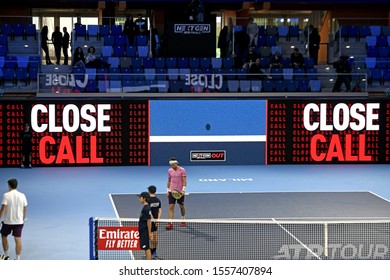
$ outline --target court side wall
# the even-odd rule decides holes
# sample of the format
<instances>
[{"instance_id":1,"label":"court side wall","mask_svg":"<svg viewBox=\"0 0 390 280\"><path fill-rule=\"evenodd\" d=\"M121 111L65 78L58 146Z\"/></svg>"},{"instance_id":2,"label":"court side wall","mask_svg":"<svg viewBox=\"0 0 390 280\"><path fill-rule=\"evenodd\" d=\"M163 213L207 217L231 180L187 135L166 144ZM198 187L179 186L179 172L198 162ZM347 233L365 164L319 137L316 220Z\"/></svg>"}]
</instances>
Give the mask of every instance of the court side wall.
<instances>
[{"instance_id":1,"label":"court side wall","mask_svg":"<svg viewBox=\"0 0 390 280\"><path fill-rule=\"evenodd\" d=\"M266 109L266 100L182 100L162 101L150 101L150 151L151 165L166 165L169 157L174 156L184 165L198 165L265 164ZM214 151L225 152L224 160L217 158L201 160L191 160L191 151L210 152Z\"/></svg>"}]
</instances>

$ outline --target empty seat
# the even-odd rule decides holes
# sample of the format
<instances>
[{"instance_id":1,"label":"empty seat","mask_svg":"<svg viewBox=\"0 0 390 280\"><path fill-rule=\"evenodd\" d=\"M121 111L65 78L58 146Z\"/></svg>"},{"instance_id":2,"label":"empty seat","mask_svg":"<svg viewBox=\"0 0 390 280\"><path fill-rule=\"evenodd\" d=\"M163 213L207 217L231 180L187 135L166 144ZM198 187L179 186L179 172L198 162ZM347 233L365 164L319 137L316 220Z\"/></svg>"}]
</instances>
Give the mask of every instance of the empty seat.
<instances>
[{"instance_id":1,"label":"empty seat","mask_svg":"<svg viewBox=\"0 0 390 280\"><path fill-rule=\"evenodd\" d=\"M277 80L279 81L274 81L274 88L276 92L285 92L286 90L286 81L282 80Z\"/></svg>"},{"instance_id":2,"label":"empty seat","mask_svg":"<svg viewBox=\"0 0 390 280\"><path fill-rule=\"evenodd\" d=\"M75 27L75 38L77 41L78 37L84 37L86 40L87 30L86 25L80 24L76 24Z\"/></svg>"},{"instance_id":3,"label":"empty seat","mask_svg":"<svg viewBox=\"0 0 390 280\"><path fill-rule=\"evenodd\" d=\"M120 61L119 57L108 57L108 60L107 61L110 65L110 67L117 68L119 68L120 62Z\"/></svg>"},{"instance_id":4,"label":"empty seat","mask_svg":"<svg viewBox=\"0 0 390 280\"><path fill-rule=\"evenodd\" d=\"M144 68L155 68L155 59L151 57L145 57L141 60L143 60L143 64Z\"/></svg>"},{"instance_id":5,"label":"empty seat","mask_svg":"<svg viewBox=\"0 0 390 280\"><path fill-rule=\"evenodd\" d=\"M207 68L211 68L211 58L207 57L202 57L204 58L200 58L200 67L204 69Z\"/></svg>"},{"instance_id":6,"label":"empty seat","mask_svg":"<svg viewBox=\"0 0 390 280\"><path fill-rule=\"evenodd\" d=\"M223 68L228 69L233 68L234 63L233 58L229 57L224 57L222 63Z\"/></svg>"},{"instance_id":7,"label":"empty seat","mask_svg":"<svg viewBox=\"0 0 390 280\"><path fill-rule=\"evenodd\" d=\"M240 92L250 92L251 83L250 82L252 81L248 80L240 80L239 83Z\"/></svg>"},{"instance_id":8,"label":"empty seat","mask_svg":"<svg viewBox=\"0 0 390 280\"><path fill-rule=\"evenodd\" d=\"M148 47L149 46L138 46L137 48L137 52L139 57L147 57L149 52Z\"/></svg>"},{"instance_id":9,"label":"empty seat","mask_svg":"<svg viewBox=\"0 0 390 280\"><path fill-rule=\"evenodd\" d=\"M36 38L37 31L36 29L36 25L34 24L26 24L25 29L25 36L27 37L34 36L32 37Z\"/></svg>"},{"instance_id":10,"label":"empty seat","mask_svg":"<svg viewBox=\"0 0 390 280\"><path fill-rule=\"evenodd\" d=\"M237 93L239 88L239 81L237 80L228 80L227 83L227 85L229 92L233 92Z\"/></svg>"},{"instance_id":11,"label":"empty seat","mask_svg":"<svg viewBox=\"0 0 390 280\"><path fill-rule=\"evenodd\" d=\"M115 43L115 36L111 35L106 35L102 38L104 38L103 41L105 46L110 46L112 47Z\"/></svg>"},{"instance_id":12,"label":"empty seat","mask_svg":"<svg viewBox=\"0 0 390 280\"><path fill-rule=\"evenodd\" d=\"M280 39L280 37L284 37L286 38L288 36L289 32L289 27L287 26L278 26L278 35Z\"/></svg>"},{"instance_id":13,"label":"empty seat","mask_svg":"<svg viewBox=\"0 0 390 280\"><path fill-rule=\"evenodd\" d=\"M200 64L199 58L194 57L190 57L192 58L189 58L189 67L193 69L195 68L199 68Z\"/></svg>"},{"instance_id":14,"label":"empty seat","mask_svg":"<svg viewBox=\"0 0 390 280\"><path fill-rule=\"evenodd\" d=\"M188 58L184 57L181 57L177 58L177 64L178 68L189 68L189 63Z\"/></svg>"},{"instance_id":15,"label":"empty seat","mask_svg":"<svg viewBox=\"0 0 390 280\"><path fill-rule=\"evenodd\" d=\"M133 57L131 63L132 61L132 67L133 69L137 69L142 68L143 65L142 64L143 61L142 58L137 57Z\"/></svg>"},{"instance_id":16,"label":"empty seat","mask_svg":"<svg viewBox=\"0 0 390 280\"><path fill-rule=\"evenodd\" d=\"M136 52L137 50L135 46L126 46L126 56L130 57L134 57L136 56Z\"/></svg>"},{"instance_id":17,"label":"empty seat","mask_svg":"<svg viewBox=\"0 0 390 280\"><path fill-rule=\"evenodd\" d=\"M123 57L125 54L125 47L121 45L117 45L113 47L113 55L117 57Z\"/></svg>"},{"instance_id":18,"label":"empty seat","mask_svg":"<svg viewBox=\"0 0 390 280\"><path fill-rule=\"evenodd\" d=\"M320 92L321 90L321 80L309 80L309 87L311 92Z\"/></svg>"},{"instance_id":19,"label":"empty seat","mask_svg":"<svg viewBox=\"0 0 390 280\"><path fill-rule=\"evenodd\" d=\"M156 78L156 70L153 68L146 68L148 69L144 69L145 79L148 80L155 80Z\"/></svg>"},{"instance_id":20,"label":"empty seat","mask_svg":"<svg viewBox=\"0 0 390 280\"><path fill-rule=\"evenodd\" d=\"M254 92L261 92L262 90L262 81L260 80L253 80L249 81L251 82L251 91Z\"/></svg>"},{"instance_id":21,"label":"empty seat","mask_svg":"<svg viewBox=\"0 0 390 280\"><path fill-rule=\"evenodd\" d=\"M176 68L178 67L177 62L177 58L175 57L169 57L167 58L166 59L166 64L167 68ZM182 67L185 68L187 67Z\"/></svg>"},{"instance_id":22,"label":"empty seat","mask_svg":"<svg viewBox=\"0 0 390 280\"><path fill-rule=\"evenodd\" d=\"M262 88L263 92L273 92L274 90L274 81L272 80L263 80L262 83Z\"/></svg>"},{"instance_id":23,"label":"empty seat","mask_svg":"<svg viewBox=\"0 0 390 280\"><path fill-rule=\"evenodd\" d=\"M111 57L113 53L113 47L111 46L102 46L102 56L105 57Z\"/></svg>"},{"instance_id":24,"label":"empty seat","mask_svg":"<svg viewBox=\"0 0 390 280\"><path fill-rule=\"evenodd\" d=\"M135 41L138 46L147 46L148 42L148 39L146 35L138 35L135 37Z\"/></svg>"},{"instance_id":25,"label":"empty seat","mask_svg":"<svg viewBox=\"0 0 390 280\"><path fill-rule=\"evenodd\" d=\"M165 57L158 57L156 58L155 59L155 67L158 68L164 68L166 67L165 62L166 61Z\"/></svg>"},{"instance_id":26,"label":"empty seat","mask_svg":"<svg viewBox=\"0 0 390 280\"><path fill-rule=\"evenodd\" d=\"M366 68L375 68L376 66L376 57L365 57L365 62Z\"/></svg>"},{"instance_id":27,"label":"empty seat","mask_svg":"<svg viewBox=\"0 0 390 280\"><path fill-rule=\"evenodd\" d=\"M289 92L296 92L297 90L298 85L298 81L294 80L286 80L286 91Z\"/></svg>"},{"instance_id":28,"label":"empty seat","mask_svg":"<svg viewBox=\"0 0 390 280\"><path fill-rule=\"evenodd\" d=\"M111 34L111 30L110 25L99 25L99 36L100 38L104 38L106 36Z\"/></svg>"},{"instance_id":29,"label":"empty seat","mask_svg":"<svg viewBox=\"0 0 390 280\"><path fill-rule=\"evenodd\" d=\"M98 37L99 31L99 26L97 25L89 25L88 24L87 29L88 38L93 37Z\"/></svg>"},{"instance_id":30,"label":"empty seat","mask_svg":"<svg viewBox=\"0 0 390 280\"><path fill-rule=\"evenodd\" d=\"M306 80L299 80L298 83L298 91L301 92L308 92L309 90L309 82Z\"/></svg>"},{"instance_id":31,"label":"empty seat","mask_svg":"<svg viewBox=\"0 0 390 280\"><path fill-rule=\"evenodd\" d=\"M112 25L111 28L111 34L115 36L122 35L122 25Z\"/></svg>"},{"instance_id":32,"label":"empty seat","mask_svg":"<svg viewBox=\"0 0 390 280\"><path fill-rule=\"evenodd\" d=\"M127 57L120 57L120 67L123 68L130 68L131 64L131 59Z\"/></svg>"},{"instance_id":33,"label":"empty seat","mask_svg":"<svg viewBox=\"0 0 390 280\"><path fill-rule=\"evenodd\" d=\"M167 72L168 76L168 79L171 80L178 80L179 75L179 71L178 68L168 68Z\"/></svg>"}]
</instances>

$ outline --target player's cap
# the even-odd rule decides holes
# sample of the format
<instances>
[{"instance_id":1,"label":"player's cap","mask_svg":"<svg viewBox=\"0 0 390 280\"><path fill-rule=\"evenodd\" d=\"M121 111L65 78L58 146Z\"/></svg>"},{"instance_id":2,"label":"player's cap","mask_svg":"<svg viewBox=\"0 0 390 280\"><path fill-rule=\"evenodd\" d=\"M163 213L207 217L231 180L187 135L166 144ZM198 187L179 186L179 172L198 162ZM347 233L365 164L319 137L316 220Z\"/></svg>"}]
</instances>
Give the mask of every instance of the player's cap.
<instances>
[{"instance_id":1,"label":"player's cap","mask_svg":"<svg viewBox=\"0 0 390 280\"><path fill-rule=\"evenodd\" d=\"M152 185L148 187L148 191L152 193L155 193L156 191L156 186Z\"/></svg>"},{"instance_id":2,"label":"player's cap","mask_svg":"<svg viewBox=\"0 0 390 280\"><path fill-rule=\"evenodd\" d=\"M143 192L139 194L138 197L142 197L146 199L149 199L150 197L149 193L147 192Z\"/></svg>"}]
</instances>

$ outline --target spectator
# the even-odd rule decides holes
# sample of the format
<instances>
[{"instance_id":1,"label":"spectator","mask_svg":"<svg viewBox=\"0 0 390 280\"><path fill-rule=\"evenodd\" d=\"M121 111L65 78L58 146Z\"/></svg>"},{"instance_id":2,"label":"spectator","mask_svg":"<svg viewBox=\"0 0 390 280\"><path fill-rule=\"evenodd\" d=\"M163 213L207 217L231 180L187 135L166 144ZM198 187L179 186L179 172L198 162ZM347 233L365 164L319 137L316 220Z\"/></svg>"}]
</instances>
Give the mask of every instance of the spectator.
<instances>
[{"instance_id":1,"label":"spectator","mask_svg":"<svg viewBox=\"0 0 390 280\"><path fill-rule=\"evenodd\" d=\"M73 55L73 65L74 67L83 68L84 70L85 66L85 59L83 51L81 47L77 47Z\"/></svg>"},{"instance_id":2,"label":"spectator","mask_svg":"<svg viewBox=\"0 0 390 280\"><path fill-rule=\"evenodd\" d=\"M56 25L55 30L52 34L52 42L54 46L56 58L56 64L59 65L60 63L61 54L62 42L62 32L60 32L60 29L58 25L57 27Z\"/></svg>"},{"instance_id":3,"label":"spectator","mask_svg":"<svg viewBox=\"0 0 390 280\"><path fill-rule=\"evenodd\" d=\"M70 36L68 32L66 27L63 27L62 47L63 51L64 59L64 65L68 65L68 52Z\"/></svg>"},{"instance_id":4,"label":"spectator","mask_svg":"<svg viewBox=\"0 0 390 280\"><path fill-rule=\"evenodd\" d=\"M48 28L47 26L43 26L41 33L41 47L43 50L45 54L46 65L50 65L53 64L50 59L50 58L47 41L48 41Z\"/></svg>"},{"instance_id":5,"label":"spectator","mask_svg":"<svg viewBox=\"0 0 390 280\"><path fill-rule=\"evenodd\" d=\"M255 62L258 57L258 55L254 52L253 47L249 47L248 52L245 58L245 65L244 63L243 68L248 69L250 69L251 65Z\"/></svg>"},{"instance_id":6,"label":"spectator","mask_svg":"<svg viewBox=\"0 0 390 280\"><path fill-rule=\"evenodd\" d=\"M271 62L270 66L271 70L273 68L282 68L282 57L279 51L276 51L272 57L271 58Z\"/></svg>"},{"instance_id":7,"label":"spectator","mask_svg":"<svg viewBox=\"0 0 390 280\"><path fill-rule=\"evenodd\" d=\"M135 35L141 35L144 31L145 29L147 32L147 28L145 19L143 19L141 14L138 14L138 16L136 20L135 21Z\"/></svg>"},{"instance_id":8,"label":"spectator","mask_svg":"<svg viewBox=\"0 0 390 280\"><path fill-rule=\"evenodd\" d=\"M109 64L102 60L96 57L95 53L95 49L92 45L88 48L88 52L86 57L85 58L85 63L86 67L91 68L109 68L110 64Z\"/></svg>"},{"instance_id":9,"label":"spectator","mask_svg":"<svg viewBox=\"0 0 390 280\"><path fill-rule=\"evenodd\" d=\"M133 20L133 18L132 16L128 16L124 24L124 28L123 33L126 37L127 36L129 44L132 45L134 44L134 35L136 26Z\"/></svg>"},{"instance_id":10,"label":"spectator","mask_svg":"<svg viewBox=\"0 0 390 280\"><path fill-rule=\"evenodd\" d=\"M338 73L336 81L333 88L332 92L340 92L342 84L344 83L346 87L346 91L350 93L350 82L351 78L349 74L350 72L351 74L351 68L348 62L349 57L345 55L342 55L333 65L337 73Z\"/></svg>"},{"instance_id":11,"label":"spectator","mask_svg":"<svg viewBox=\"0 0 390 280\"><path fill-rule=\"evenodd\" d=\"M294 52L291 54L290 59L290 66L294 68L302 68L304 63L304 58L302 54L300 53L298 48L294 48Z\"/></svg>"},{"instance_id":12,"label":"spectator","mask_svg":"<svg viewBox=\"0 0 390 280\"><path fill-rule=\"evenodd\" d=\"M252 63L249 69L249 73L252 74L257 74L255 75L250 75L250 78L253 79L264 79L265 77L264 73L261 69L260 60L260 58L256 58L255 63Z\"/></svg>"},{"instance_id":13,"label":"spectator","mask_svg":"<svg viewBox=\"0 0 390 280\"><path fill-rule=\"evenodd\" d=\"M258 27L257 23L255 23L253 17L249 18L249 22L247 26L247 33L249 36L249 46L257 46L258 31Z\"/></svg>"},{"instance_id":14,"label":"spectator","mask_svg":"<svg viewBox=\"0 0 390 280\"><path fill-rule=\"evenodd\" d=\"M317 28L313 28L309 36L309 54L311 58L313 58L314 65L318 65L318 53L320 46L320 41L321 39Z\"/></svg>"}]
</instances>

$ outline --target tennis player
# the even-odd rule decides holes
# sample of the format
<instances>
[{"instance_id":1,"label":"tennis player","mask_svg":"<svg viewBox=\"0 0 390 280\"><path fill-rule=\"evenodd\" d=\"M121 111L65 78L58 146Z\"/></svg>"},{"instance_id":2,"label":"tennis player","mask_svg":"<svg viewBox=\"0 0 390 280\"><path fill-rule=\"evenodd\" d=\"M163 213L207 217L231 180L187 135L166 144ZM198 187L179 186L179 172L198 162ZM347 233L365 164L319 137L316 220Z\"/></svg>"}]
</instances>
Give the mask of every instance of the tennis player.
<instances>
[{"instance_id":1,"label":"tennis player","mask_svg":"<svg viewBox=\"0 0 390 280\"><path fill-rule=\"evenodd\" d=\"M149 202L148 202L151 209L152 219L152 226L151 230L153 237L153 239L150 244L152 256L153 259L158 259L157 254L158 236L158 232L159 218L160 220L162 214L161 201L155 194L156 194L156 186L152 185L148 187L148 191L150 196Z\"/></svg>"},{"instance_id":2,"label":"tennis player","mask_svg":"<svg viewBox=\"0 0 390 280\"><path fill-rule=\"evenodd\" d=\"M26 218L27 204L27 200L25 195L17 190L18 180L13 178L8 180L8 187L9 191L4 194L2 200L2 205L0 211L0 220L4 213L4 220L2 223L1 233L2 239L2 245L4 250L4 254L7 258L8 255L9 245L7 237L11 232L14 237L15 243L16 260L19 260L21 255L22 249L22 242L21 238L24 221Z\"/></svg>"},{"instance_id":3,"label":"tennis player","mask_svg":"<svg viewBox=\"0 0 390 280\"><path fill-rule=\"evenodd\" d=\"M150 196L148 192L142 192L138 197L139 202L144 205L141 211L139 219L138 228L140 240L140 248L145 251L146 260L151 260L152 258L150 247L150 241L154 240L153 239L153 236L151 230L152 226L151 225L151 209L148 203Z\"/></svg>"},{"instance_id":4,"label":"tennis player","mask_svg":"<svg viewBox=\"0 0 390 280\"><path fill-rule=\"evenodd\" d=\"M174 216L174 210L176 202L179 205L181 213L181 218L182 220L179 226L186 226L186 223L184 222L185 216L184 198L187 181L186 176L186 171L183 167L179 166L178 160L174 157L172 157L168 160L171 167L168 170L167 194L169 205L169 219L172 220ZM181 197L177 200L172 194L172 192L177 192L181 193ZM173 229L173 225L170 221L166 227L167 231Z\"/></svg>"}]
</instances>

